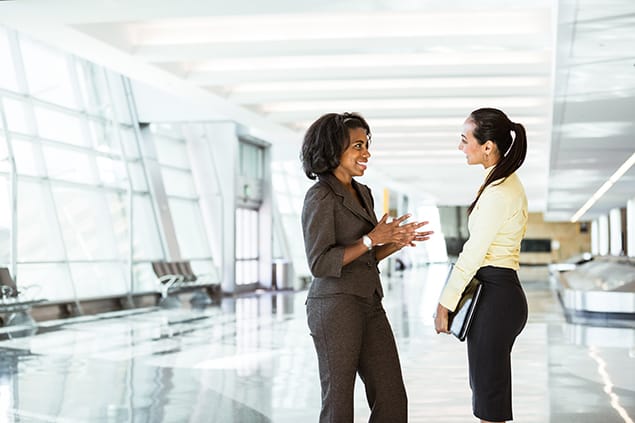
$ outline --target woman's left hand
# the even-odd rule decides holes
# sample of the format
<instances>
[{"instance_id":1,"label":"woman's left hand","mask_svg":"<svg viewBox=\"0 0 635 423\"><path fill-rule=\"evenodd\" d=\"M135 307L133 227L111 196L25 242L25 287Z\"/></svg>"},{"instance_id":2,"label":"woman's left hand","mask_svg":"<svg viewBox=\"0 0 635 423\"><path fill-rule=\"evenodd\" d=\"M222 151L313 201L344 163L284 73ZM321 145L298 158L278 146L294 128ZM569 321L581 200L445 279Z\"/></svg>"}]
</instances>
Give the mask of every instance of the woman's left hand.
<instances>
[{"instance_id":1,"label":"woman's left hand","mask_svg":"<svg viewBox=\"0 0 635 423\"><path fill-rule=\"evenodd\" d=\"M429 223L427 220L422 222L415 222L402 225L400 226L406 230L401 241L399 244L399 248L406 246L416 246L415 242L427 241L434 232L432 231L427 231L417 232L416 230Z\"/></svg>"},{"instance_id":2,"label":"woman's left hand","mask_svg":"<svg viewBox=\"0 0 635 423\"><path fill-rule=\"evenodd\" d=\"M385 214L380 221L374 230L368 234L372 240L380 244L375 250L375 255L378 261L385 258L407 246L415 246L415 242L428 240L434 231L427 231L417 232L418 229L429 223L428 221L407 223L402 225L402 222L410 216L405 215L386 224L387 214ZM381 244L381 237L384 232L391 232L390 240L386 244ZM390 227L390 231L385 228Z\"/></svg>"}]
</instances>

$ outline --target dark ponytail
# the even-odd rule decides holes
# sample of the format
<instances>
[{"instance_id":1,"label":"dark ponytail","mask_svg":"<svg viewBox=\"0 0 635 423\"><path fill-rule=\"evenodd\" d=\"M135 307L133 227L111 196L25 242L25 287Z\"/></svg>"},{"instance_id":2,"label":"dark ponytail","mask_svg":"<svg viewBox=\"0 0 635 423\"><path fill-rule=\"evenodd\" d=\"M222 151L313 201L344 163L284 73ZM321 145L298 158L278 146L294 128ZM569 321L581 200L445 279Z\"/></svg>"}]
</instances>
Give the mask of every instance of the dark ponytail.
<instances>
[{"instance_id":1,"label":"dark ponytail","mask_svg":"<svg viewBox=\"0 0 635 423\"><path fill-rule=\"evenodd\" d=\"M473 111L470 115L469 120L473 121L474 125L473 135L481 145L490 140L495 143L500 154L500 158L493 170L489 174L480 189L475 199L468 208L468 214L471 213L485 188L497 180L506 178L516 171L523 163L525 159L527 150L527 140L525 128L522 124L512 122L501 110L490 108L483 108Z\"/></svg>"}]
</instances>

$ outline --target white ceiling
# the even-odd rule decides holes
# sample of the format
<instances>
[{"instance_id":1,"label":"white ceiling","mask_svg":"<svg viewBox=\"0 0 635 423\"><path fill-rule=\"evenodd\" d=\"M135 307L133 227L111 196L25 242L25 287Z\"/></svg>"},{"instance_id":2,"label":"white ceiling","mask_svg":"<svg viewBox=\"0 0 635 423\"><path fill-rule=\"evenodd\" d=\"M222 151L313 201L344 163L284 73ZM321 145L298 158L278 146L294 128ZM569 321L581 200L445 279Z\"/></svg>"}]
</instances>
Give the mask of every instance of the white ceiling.
<instances>
[{"instance_id":1,"label":"white ceiling","mask_svg":"<svg viewBox=\"0 0 635 423\"><path fill-rule=\"evenodd\" d=\"M54 2L25 0L0 3L0 23L119 71L145 83L211 104L220 118L230 118L261 133L269 141L283 140L298 148L306 125L325 112L358 111L368 119L373 131L371 169L409 191L444 205L468 204L480 183L482 170L467 166L457 147L463 121L470 111L479 107L499 107L528 128L529 155L521 171L532 211L544 211L549 220L568 220L635 151L635 2L631 0L507 1L434 1L426 0L354 1L271 0L264 2L201 0L151 0L94 2L59 0ZM635 170L633 166L582 218L592 218L635 197Z\"/></svg>"},{"instance_id":2,"label":"white ceiling","mask_svg":"<svg viewBox=\"0 0 635 423\"><path fill-rule=\"evenodd\" d=\"M590 194L601 188L621 165L635 154L635 0L612 0L566 1L560 8L553 126L547 204L548 217L556 220L567 219L589 199ZM626 200L635 198L635 165L608 190L583 218L593 218L615 207L624 207Z\"/></svg>"}]
</instances>

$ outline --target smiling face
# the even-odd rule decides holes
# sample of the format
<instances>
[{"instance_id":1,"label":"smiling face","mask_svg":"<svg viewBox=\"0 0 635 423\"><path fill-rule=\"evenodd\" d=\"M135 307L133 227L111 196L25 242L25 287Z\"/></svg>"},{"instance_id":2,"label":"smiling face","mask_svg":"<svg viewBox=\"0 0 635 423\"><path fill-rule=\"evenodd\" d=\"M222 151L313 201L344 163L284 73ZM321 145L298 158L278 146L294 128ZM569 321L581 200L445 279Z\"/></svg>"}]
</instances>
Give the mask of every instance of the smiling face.
<instances>
[{"instance_id":1,"label":"smiling face","mask_svg":"<svg viewBox=\"0 0 635 423\"><path fill-rule=\"evenodd\" d=\"M368 139L366 131L362 128L353 128L349 130L349 144L340 157L340 163L333 173L342 183L349 184L353 176L362 176L367 167L368 158L371 156L368 150Z\"/></svg>"}]
</instances>

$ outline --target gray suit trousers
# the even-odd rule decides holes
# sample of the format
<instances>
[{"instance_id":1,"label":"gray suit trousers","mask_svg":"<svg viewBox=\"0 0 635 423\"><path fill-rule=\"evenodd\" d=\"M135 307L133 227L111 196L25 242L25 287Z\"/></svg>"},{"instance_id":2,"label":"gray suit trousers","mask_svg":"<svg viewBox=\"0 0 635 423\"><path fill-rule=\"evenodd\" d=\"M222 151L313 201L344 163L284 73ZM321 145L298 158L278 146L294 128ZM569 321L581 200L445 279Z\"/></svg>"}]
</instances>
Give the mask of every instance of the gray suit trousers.
<instances>
[{"instance_id":1,"label":"gray suit trousers","mask_svg":"<svg viewBox=\"0 0 635 423\"><path fill-rule=\"evenodd\" d=\"M308 323L317 353L322 393L321 423L344 423L353 422L354 385L357 373L364 382L367 400L372 413L368 422L379 423L396 423L407 422L407 398L394 336L378 295L368 298L345 294L307 299L307 313Z\"/></svg>"}]
</instances>

